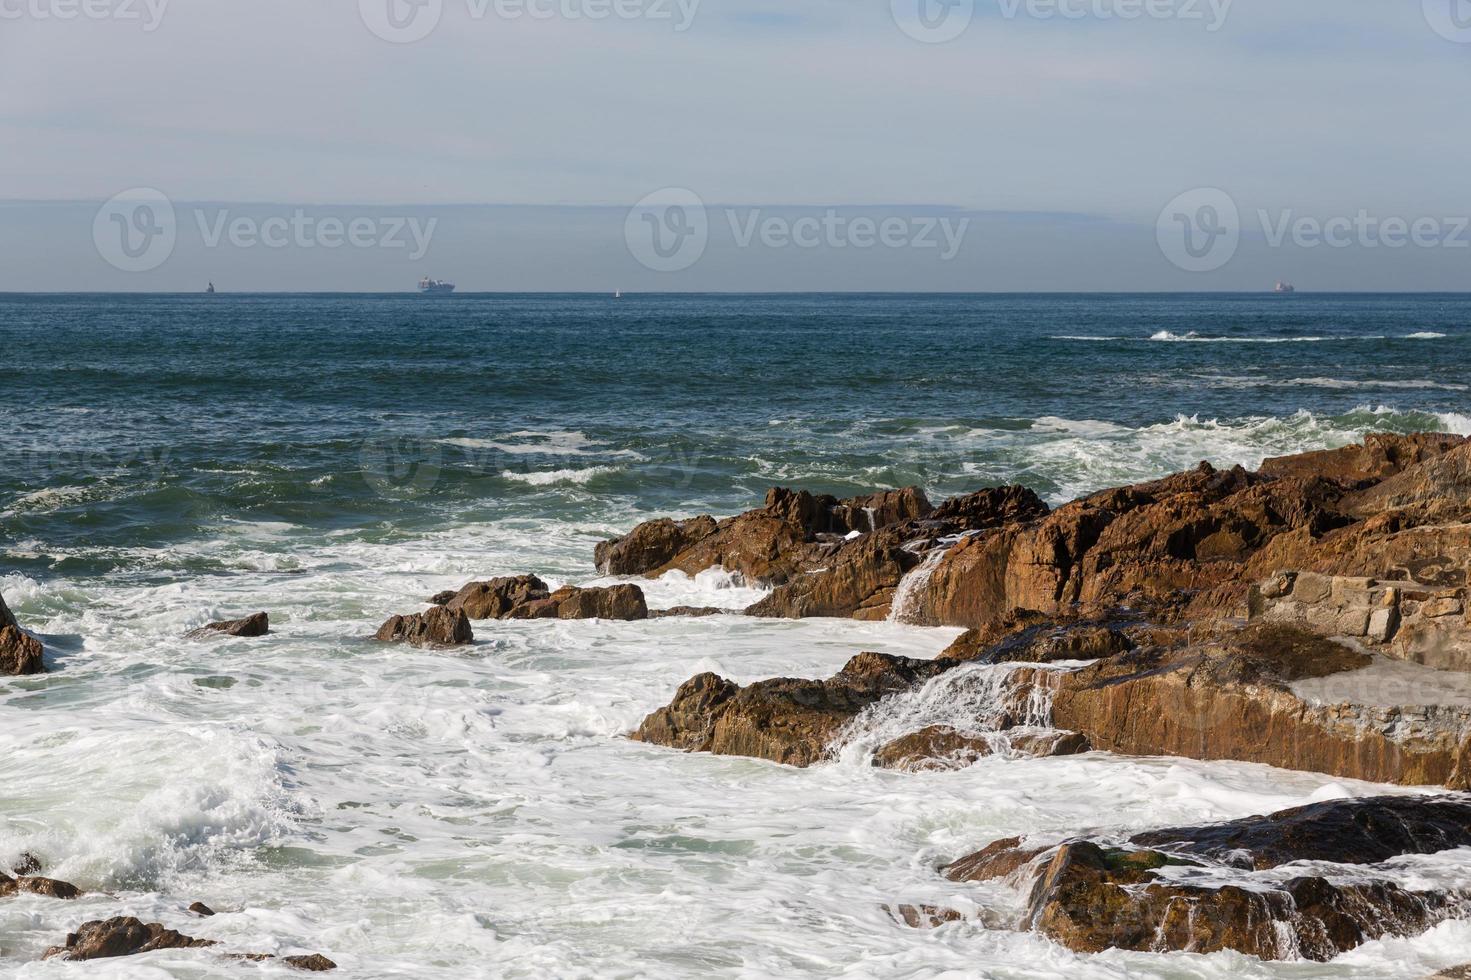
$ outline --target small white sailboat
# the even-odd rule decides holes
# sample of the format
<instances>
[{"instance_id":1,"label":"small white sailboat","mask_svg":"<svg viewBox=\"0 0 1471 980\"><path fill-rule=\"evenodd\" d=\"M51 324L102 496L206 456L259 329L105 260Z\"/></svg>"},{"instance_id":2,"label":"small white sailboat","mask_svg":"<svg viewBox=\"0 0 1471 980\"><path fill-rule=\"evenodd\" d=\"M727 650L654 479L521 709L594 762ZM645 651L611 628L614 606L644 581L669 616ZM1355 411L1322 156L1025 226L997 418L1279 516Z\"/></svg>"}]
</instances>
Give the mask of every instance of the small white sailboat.
<instances>
[{"instance_id":1,"label":"small white sailboat","mask_svg":"<svg viewBox=\"0 0 1471 980\"><path fill-rule=\"evenodd\" d=\"M615 290L614 299L621 299L622 295L621 290Z\"/></svg>"}]
</instances>

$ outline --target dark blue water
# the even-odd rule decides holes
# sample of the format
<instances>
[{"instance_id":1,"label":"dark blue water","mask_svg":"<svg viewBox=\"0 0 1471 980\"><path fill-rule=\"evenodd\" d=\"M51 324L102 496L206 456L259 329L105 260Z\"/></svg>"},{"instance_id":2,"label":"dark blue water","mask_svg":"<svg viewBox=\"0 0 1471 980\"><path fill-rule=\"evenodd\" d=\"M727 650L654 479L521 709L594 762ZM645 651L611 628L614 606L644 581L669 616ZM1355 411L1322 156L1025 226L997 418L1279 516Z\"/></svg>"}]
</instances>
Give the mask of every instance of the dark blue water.
<instances>
[{"instance_id":1,"label":"dark blue water","mask_svg":"<svg viewBox=\"0 0 1471 980\"><path fill-rule=\"evenodd\" d=\"M1347 442L1367 430L1471 427L1471 296L1435 296L628 296L236 296L0 296L0 343L8 368L0 393L6 462L0 475L0 565L42 576L56 564L107 571L123 560L110 550L167 546L230 520L272 521L318 532L403 533L476 518L616 522L652 512L732 511L750 505L773 482L843 493L918 482L937 496L1003 480L1026 483L1053 500L1211 459L1253 465L1267 455Z\"/></svg>"}]
</instances>

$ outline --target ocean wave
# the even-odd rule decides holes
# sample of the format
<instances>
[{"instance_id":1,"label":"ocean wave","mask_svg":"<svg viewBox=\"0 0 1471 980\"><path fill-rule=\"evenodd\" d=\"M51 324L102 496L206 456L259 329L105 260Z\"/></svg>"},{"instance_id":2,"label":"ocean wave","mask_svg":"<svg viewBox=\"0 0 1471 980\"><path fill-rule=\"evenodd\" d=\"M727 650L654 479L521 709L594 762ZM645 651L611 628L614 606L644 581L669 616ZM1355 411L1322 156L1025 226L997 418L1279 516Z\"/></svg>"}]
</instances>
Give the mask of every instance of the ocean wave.
<instances>
[{"instance_id":1,"label":"ocean wave","mask_svg":"<svg viewBox=\"0 0 1471 980\"><path fill-rule=\"evenodd\" d=\"M1405 339L1442 339L1448 336L1447 334L1433 331L1421 331L1405 335Z\"/></svg>"},{"instance_id":2,"label":"ocean wave","mask_svg":"<svg viewBox=\"0 0 1471 980\"><path fill-rule=\"evenodd\" d=\"M1462 391L1471 390L1471 385L1426 380L1355 380L1324 377L1310 377L1283 379L1220 376L1209 378L1206 383L1213 387L1238 388L1295 388L1299 387L1338 390L1376 390L1381 389L1404 390L1429 390Z\"/></svg>"},{"instance_id":3,"label":"ocean wave","mask_svg":"<svg viewBox=\"0 0 1471 980\"><path fill-rule=\"evenodd\" d=\"M1233 337L1203 336L1192 330L1180 335L1167 330L1161 330L1151 335L1148 340L1156 342L1221 343L1243 343L1266 344L1295 343L1317 343L1330 339L1322 336L1303 336L1282 338L1264 337ZM1378 339L1366 337L1346 337L1345 340Z\"/></svg>"},{"instance_id":4,"label":"ocean wave","mask_svg":"<svg viewBox=\"0 0 1471 980\"><path fill-rule=\"evenodd\" d=\"M534 486L547 486L559 484L570 484L585 485L595 478L620 472L620 468L612 466L592 466L584 468L569 468L550 471L535 471L521 472L506 470L499 474L501 478Z\"/></svg>"}]
</instances>

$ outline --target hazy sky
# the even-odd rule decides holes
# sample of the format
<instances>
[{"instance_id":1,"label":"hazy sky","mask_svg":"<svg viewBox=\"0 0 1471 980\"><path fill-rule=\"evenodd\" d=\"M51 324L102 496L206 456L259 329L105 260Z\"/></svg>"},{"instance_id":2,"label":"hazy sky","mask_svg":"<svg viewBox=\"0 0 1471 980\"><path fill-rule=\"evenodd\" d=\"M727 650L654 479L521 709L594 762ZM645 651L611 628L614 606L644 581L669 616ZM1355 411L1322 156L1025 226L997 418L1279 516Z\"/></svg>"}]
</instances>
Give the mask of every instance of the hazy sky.
<instances>
[{"instance_id":1,"label":"hazy sky","mask_svg":"<svg viewBox=\"0 0 1471 980\"><path fill-rule=\"evenodd\" d=\"M1455 217L1469 213L1471 2L1460 0L980 0L956 0L948 21L941 0L414 0L217 0L0 0L0 200L99 203L128 188L157 188L180 210L178 254L153 271L122 273L95 254L90 217L70 207L0 209L0 288L192 288L199 270L249 268L248 288L345 288L395 288L423 273L467 277L461 288L517 288L475 262L479 253L526 257L538 288L594 288L634 279L658 288L795 288L771 277L804 264L824 288L864 288L876 271L915 268L915 287L961 288L984 273L1006 272L1028 288L1256 288L1262 275L1297 275L1322 288L1471 288L1471 248L1456 248ZM206 240L193 201L356 205L363 216L413 216L422 204L602 205L601 209L516 209L514 221L488 221L485 210L445 209L425 260L377 252L352 272L363 251L288 248L258 251L216 241L195 264L190 250ZM849 208L877 205L914 226L935 207L974 215L961 252L950 261L893 248L788 247L736 242L750 210L729 218L722 209L781 205ZM710 208L710 250L692 269L652 273L623 247L624 214L633 203L664 187L687 188ZM1241 252L1222 268L1192 275L1162 257L1155 228L1168 201L1193 188L1222 188L1240 211ZM1278 244L1258 263L1252 251L1281 220L1351 218L1363 211L1371 221L1435 219L1418 244L1388 249L1359 229L1345 247ZM952 41L925 44L910 34L933 37L965 27ZM741 261L717 261L728 238Z\"/></svg>"}]
</instances>

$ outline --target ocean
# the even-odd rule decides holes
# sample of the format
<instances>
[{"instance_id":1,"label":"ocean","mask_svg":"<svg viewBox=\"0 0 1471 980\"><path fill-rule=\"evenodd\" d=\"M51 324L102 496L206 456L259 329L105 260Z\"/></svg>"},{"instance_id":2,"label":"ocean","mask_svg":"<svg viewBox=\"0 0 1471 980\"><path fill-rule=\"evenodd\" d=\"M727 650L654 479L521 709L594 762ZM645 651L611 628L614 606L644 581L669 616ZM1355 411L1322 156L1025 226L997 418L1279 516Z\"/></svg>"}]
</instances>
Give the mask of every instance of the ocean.
<instances>
[{"instance_id":1,"label":"ocean","mask_svg":"<svg viewBox=\"0 0 1471 980\"><path fill-rule=\"evenodd\" d=\"M348 978L574 977L1417 978L1466 959L1471 923L1447 923L1416 939L1373 942L1330 963L1264 963L1237 954L1078 954L996 925L1021 896L947 881L934 869L1003 836L1115 833L1240 816L1386 788L1254 765L1092 755L1040 760L985 759L963 772L908 774L872 769L861 737L834 762L802 771L748 759L685 755L622 738L690 676L710 669L743 683L771 676L827 676L863 649L930 658L959 630L831 620L669 619L644 622L479 622L469 651L424 651L369 641L380 622L470 580L532 571L552 583L599 584L592 547L652 516L739 513L777 484L845 495L918 483L935 499L993 484L1024 483L1052 503L1198 464L1255 466L1268 456L1347 444L1369 431L1471 431L1471 295L911 295L1 296L0 594L47 646L49 675L0 679L0 863L29 850L91 894L71 904L32 896L0 901L0 971L24 977L71 976L73 968L37 957L83 920L127 913L247 952L325 952ZM189 950L95 965L89 976L186 978L285 975L287 971ZM651 605L747 606L762 590L713 572L644 583ZM201 642L182 638L192 627L261 610L272 616L268 638ZM974 920L921 932L896 923L882 906L906 902L975 911ZM1414 875L1466 875L1463 865L1421 858ZM201 921L182 913L195 900L223 913Z\"/></svg>"}]
</instances>

